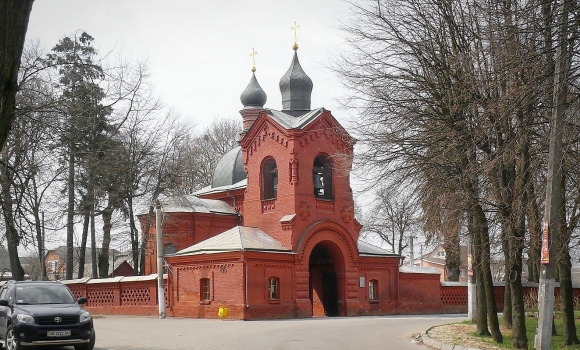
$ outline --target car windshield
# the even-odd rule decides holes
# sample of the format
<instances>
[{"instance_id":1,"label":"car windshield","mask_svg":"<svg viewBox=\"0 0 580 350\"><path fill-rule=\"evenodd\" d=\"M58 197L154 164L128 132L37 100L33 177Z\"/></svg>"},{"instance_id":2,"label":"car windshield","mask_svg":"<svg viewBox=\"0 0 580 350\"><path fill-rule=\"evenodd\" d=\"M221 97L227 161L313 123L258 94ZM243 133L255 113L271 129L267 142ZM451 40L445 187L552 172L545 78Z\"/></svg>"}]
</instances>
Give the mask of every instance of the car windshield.
<instances>
[{"instance_id":1,"label":"car windshield","mask_svg":"<svg viewBox=\"0 0 580 350\"><path fill-rule=\"evenodd\" d=\"M17 286L15 293L15 300L17 304L26 304L30 305L39 304L71 304L75 303L75 299L68 289L63 285L54 284L50 285L33 285Z\"/></svg>"}]
</instances>

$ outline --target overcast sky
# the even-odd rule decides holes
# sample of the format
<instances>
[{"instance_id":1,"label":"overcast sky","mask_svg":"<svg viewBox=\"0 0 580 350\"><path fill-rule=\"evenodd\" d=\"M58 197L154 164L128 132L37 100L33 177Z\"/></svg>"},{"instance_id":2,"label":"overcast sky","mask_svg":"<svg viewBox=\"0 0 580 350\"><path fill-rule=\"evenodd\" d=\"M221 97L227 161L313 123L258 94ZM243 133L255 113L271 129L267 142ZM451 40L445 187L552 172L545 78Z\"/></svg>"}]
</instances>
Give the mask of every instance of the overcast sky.
<instances>
[{"instance_id":1,"label":"overcast sky","mask_svg":"<svg viewBox=\"0 0 580 350\"><path fill-rule=\"evenodd\" d=\"M326 107L340 120L345 120L336 98L346 95L336 75L327 68L330 61L344 46L339 24L348 14L349 5L342 0L173 0L169 1L137 0L107 0L91 1L69 0L35 0L27 33L27 40L38 39L45 48L50 49L63 37L83 30L95 38L94 45L102 55L113 51L138 60L147 59L157 93L167 105L172 107L184 118L191 119L198 124L207 125L217 116L237 118L242 107L239 97L251 78L251 48L256 50L257 79L268 96L266 107L281 110L281 97L278 85L280 79L289 67L292 58L293 32L291 28L295 20L300 26L298 30L299 58L303 68L313 81L312 108Z\"/></svg>"}]
</instances>

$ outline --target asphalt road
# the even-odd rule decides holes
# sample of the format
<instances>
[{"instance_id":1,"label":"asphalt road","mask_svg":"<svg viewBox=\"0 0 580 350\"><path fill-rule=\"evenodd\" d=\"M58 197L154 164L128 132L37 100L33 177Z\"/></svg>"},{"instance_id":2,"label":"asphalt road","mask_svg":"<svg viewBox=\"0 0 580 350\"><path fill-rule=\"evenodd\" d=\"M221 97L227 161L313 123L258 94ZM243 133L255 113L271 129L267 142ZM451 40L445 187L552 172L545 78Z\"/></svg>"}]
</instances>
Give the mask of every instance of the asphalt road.
<instances>
[{"instance_id":1,"label":"asphalt road","mask_svg":"<svg viewBox=\"0 0 580 350\"><path fill-rule=\"evenodd\" d=\"M432 315L410 316L400 316L357 317L345 318L316 318L292 320L255 321L211 320L169 318L163 319L148 317L116 316L105 316L94 319L97 340L95 350L165 350L174 349L179 350L242 349L255 350L278 349L291 350L306 349L310 350L323 349L428 349L424 346L411 343L411 334L417 334L434 325L460 321L466 319L466 315ZM62 347L58 350L73 349Z\"/></svg>"}]
</instances>

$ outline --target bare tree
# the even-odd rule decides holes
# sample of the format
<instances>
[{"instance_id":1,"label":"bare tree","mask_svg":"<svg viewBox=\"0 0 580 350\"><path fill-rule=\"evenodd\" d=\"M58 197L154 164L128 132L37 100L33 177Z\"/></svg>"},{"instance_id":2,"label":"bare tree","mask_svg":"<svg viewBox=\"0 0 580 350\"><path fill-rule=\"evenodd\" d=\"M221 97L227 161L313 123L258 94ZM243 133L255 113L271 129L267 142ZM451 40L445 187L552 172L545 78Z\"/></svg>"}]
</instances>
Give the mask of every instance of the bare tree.
<instances>
[{"instance_id":1,"label":"bare tree","mask_svg":"<svg viewBox=\"0 0 580 350\"><path fill-rule=\"evenodd\" d=\"M404 255L405 251L409 244L409 238L411 235L415 236L419 227L419 209L411 193L400 192L400 189L390 189L383 187L376 190L374 194L376 197L374 204L367 211L367 215L364 216L363 221L364 232L366 235L371 234L381 239L395 254Z\"/></svg>"},{"instance_id":2,"label":"bare tree","mask_svg":"<svg viewBox=\"0 0 580 350\"><path fill-rule=\"evenodd\" d=\"M0 149L3 147L7 139L12 123L16 116L15 112L16 106L15 101L18 83L18 72L21 60L29 18L34 0L0 0L0 45Z\"/></svg>"},{"instance_id":3,"label":"bare tree","mask_svg":"<svg viewBox=\"0 0 580 350\"><path fill-rule=\"evenodd\" d=\"M182 167L179 171L182 184L180 191L182 193L189 193L211 184L211 180L213 176L213 172L222 156L237 146L237 141L242 128L241 121L232 119L215 119L209 127L197 134L188 136L181 145L179 149Z\"/></svg>"}]
</instances>

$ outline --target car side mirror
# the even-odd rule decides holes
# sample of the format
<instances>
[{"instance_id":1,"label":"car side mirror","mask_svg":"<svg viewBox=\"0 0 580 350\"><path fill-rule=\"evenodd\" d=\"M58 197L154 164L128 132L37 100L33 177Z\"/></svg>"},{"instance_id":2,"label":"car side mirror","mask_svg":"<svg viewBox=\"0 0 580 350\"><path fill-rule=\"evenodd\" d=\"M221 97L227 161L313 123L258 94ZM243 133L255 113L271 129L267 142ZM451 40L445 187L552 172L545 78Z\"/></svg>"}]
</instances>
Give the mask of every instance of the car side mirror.
<instances>
[{"instance_id":1,"label":"car side mirror","mask_svg":"<svg viewBox=\"0 0 580 350\"><path fill-rule=\"evenodd\" d=\"M77 302L80 305L86 304L87 303L87 299L84 297L80 297ZM1 302L0 300L0 304L1 306Z\"/></svg>"},{"instance_id":2,"label":"car side mirror","mask_svg":"<svg viewBox=\"0 0 580 350\"><path fill-rule=\"evenodd\" d=\"M9 304L8 300L6 300L2 299L1 301L0 299L0 306L9 306Z\"/></svg>"}]
</instances>

